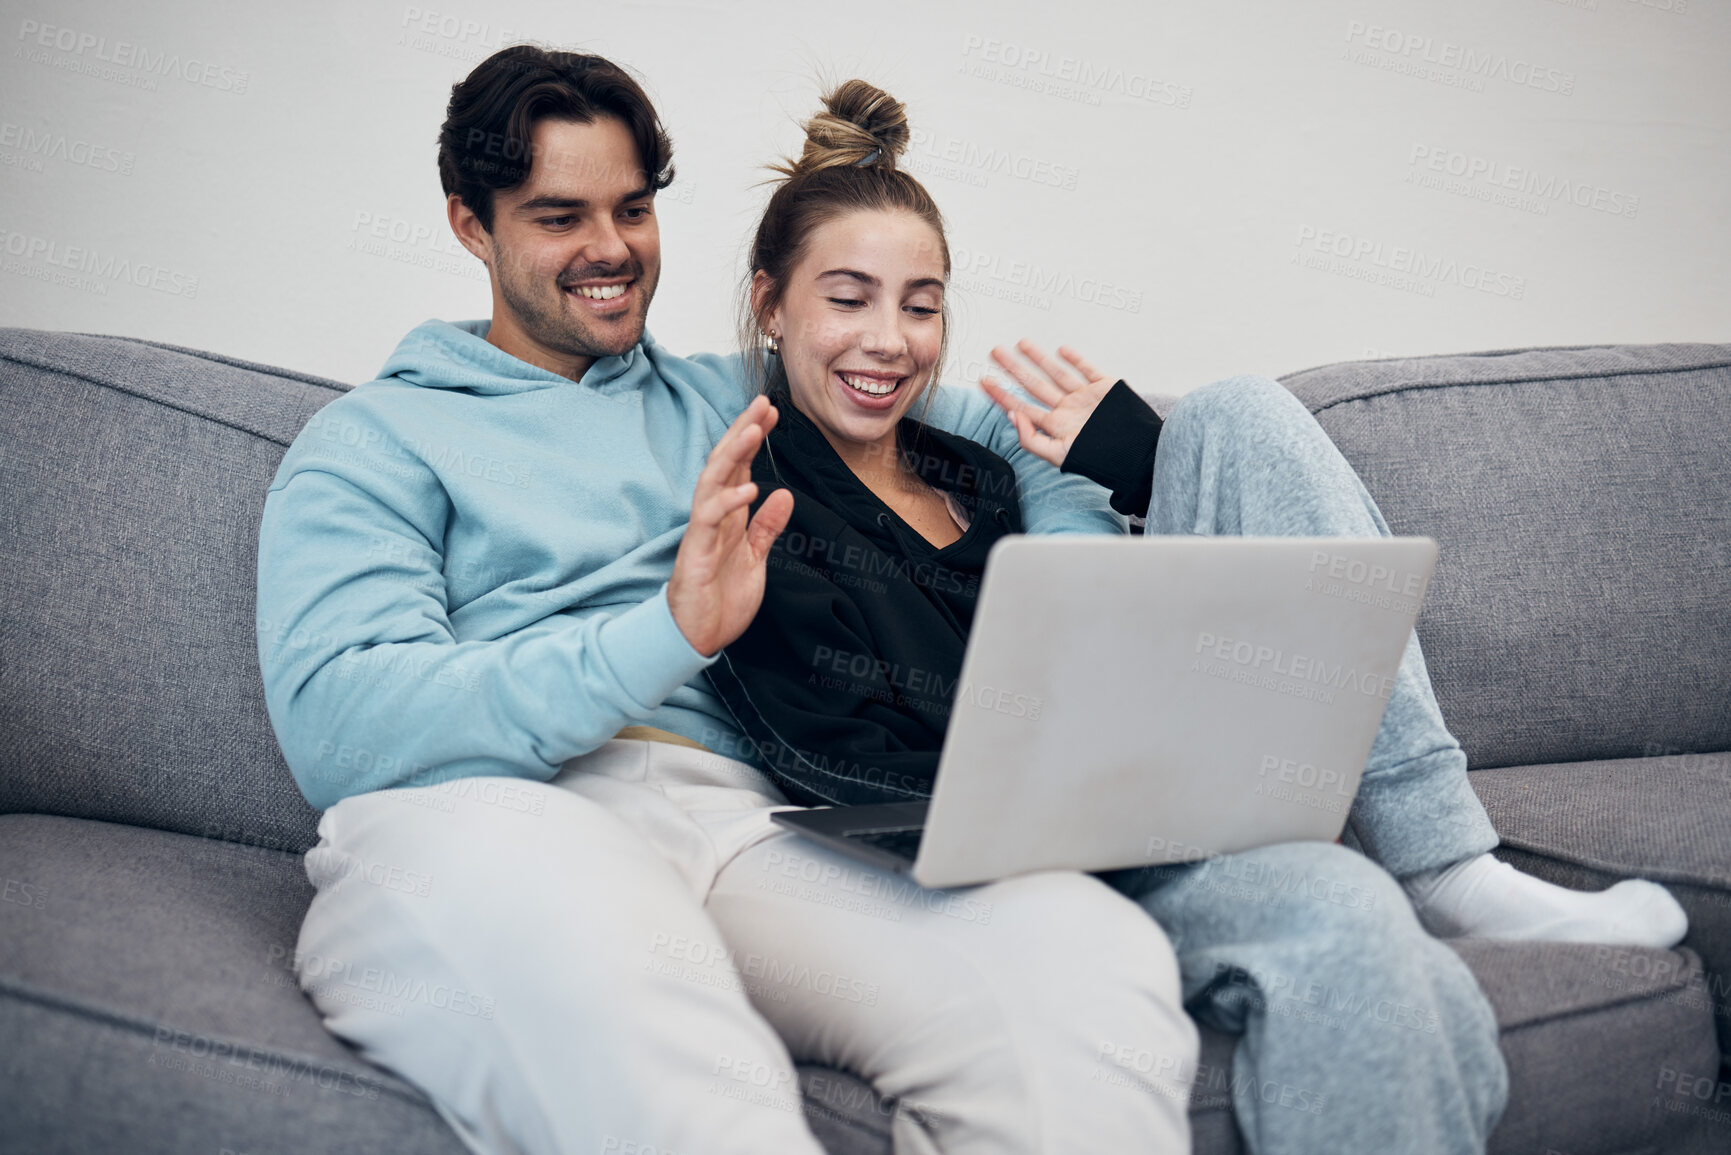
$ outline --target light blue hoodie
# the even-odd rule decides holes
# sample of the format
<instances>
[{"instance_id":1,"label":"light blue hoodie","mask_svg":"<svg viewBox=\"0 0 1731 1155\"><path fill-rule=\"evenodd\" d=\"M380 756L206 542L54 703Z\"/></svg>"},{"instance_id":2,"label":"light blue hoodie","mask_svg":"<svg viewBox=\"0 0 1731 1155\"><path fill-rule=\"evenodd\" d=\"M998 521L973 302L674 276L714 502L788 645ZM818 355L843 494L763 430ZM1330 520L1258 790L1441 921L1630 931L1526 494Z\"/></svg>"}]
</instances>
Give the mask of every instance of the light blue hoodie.
<instances>
[{"instance_id":1,"label":"light blue hoodie","mask_svg":"<svg viewBox=\"0 0 1731 1155\"><path fill-rule=\"evenodd\" d=\"M698 475L716 441L749 400L737 356L670 356L648 335L624 356L599 359L577 383L514 358L485 341L489 322L426 322L406 336L375 381L353 389L315 413L285 454L267 495L258 539L258 651L270 717L290 768L309 803L322 810L355 793L477 776L550 779L565 760L594 749L628 725L656 726L736 757L743 754L736 727L700 673L712 661L692 649L672 619L665 593ZM1016 466L1029 532L1121 532L1104 490L1021 451L1012 428L983 394L942 389L927 414L933 424L988 445Z\"/></svg>"}]
</instances>

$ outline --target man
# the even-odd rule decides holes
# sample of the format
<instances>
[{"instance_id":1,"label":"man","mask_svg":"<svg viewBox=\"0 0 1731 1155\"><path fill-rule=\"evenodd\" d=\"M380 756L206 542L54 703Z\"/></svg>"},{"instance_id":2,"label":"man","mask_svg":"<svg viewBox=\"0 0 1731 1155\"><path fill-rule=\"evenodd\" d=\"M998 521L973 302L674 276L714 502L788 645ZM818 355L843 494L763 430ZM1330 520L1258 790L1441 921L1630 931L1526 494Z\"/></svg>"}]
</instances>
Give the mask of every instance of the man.
<instances>
[{"instance_id":1,"label":"man","mask_svg":"<svg viewBox=\"0 0 1731 1155\"><path fill-rule=\"evenodd\" d=\"M332 1031L419 1086L474 1151L814 1152L790 1056L851 1068L900 1104L892 1123L899 1151L1187 1151L1186 1081L1197 1050L1169 944L1140 908L1092 877L1054 872L960 892L929 892L814 850L766 821L783 798L758 770L700 673L756 613L768 550L789 514L785 494L747 520L749 462L776 415L762 398L747 404L736 359L670 356L644 330L661 267L654 195L673 178L669 142L641 88L617 66L599 58L516 47L497 53L454 88L439 147L452 230L490 270L491 323L425 323L405 338L380 375L315 414L284 458L266 500L259 551L260 659L273 726L302 792L325 813L306 869L317 890L296 950L300 979ZM1102 492L1021 450L1011 427L982 395L936 398L933 423L992 446L1015 465L1031 530L1116 532Z\"/></svg>"}]
</instances>

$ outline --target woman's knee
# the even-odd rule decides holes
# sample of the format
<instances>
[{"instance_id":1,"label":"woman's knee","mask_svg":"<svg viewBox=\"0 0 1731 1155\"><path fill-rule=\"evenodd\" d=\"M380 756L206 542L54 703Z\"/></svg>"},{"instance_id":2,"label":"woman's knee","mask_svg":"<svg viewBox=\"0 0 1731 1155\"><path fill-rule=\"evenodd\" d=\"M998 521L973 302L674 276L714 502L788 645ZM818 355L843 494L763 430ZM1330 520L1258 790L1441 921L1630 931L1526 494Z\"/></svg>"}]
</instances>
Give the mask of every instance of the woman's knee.
<instances>
[{"instance_id":1,"label":"woman's knee","mask_svg":"<svg viewBox=\"0 0 1731 1155\"><path fill-rule=\"evenodd\" d=\"M1476 981L1455 953L1423 930L1401 886L1386 870L1357 852L1333 843L1298 842L1267 847L1215 861L1226 867L1225 876L1241 878L1269 913L1254 934L1244 935L1246 941L1261 940L1264 958L1291 961L1277 966L1289 972L1302 968L1328 974L1366 998L1381 999L1402 991L1427 992L1423 1001L1481 1003Z\"/></svg>"},{"instance_id":2,"label":"woman's knee","mask_svg":"<svg viewBox=\"0 0 1731 1155\"><path fill-rule=\"evenodd\" d=\"M1334 843L1290 842L1211 859L1197 875L1195 885L1203 902L1219 898L1233 903L1238 917L1252 924L1263 923L1268 931L1284 925L1290 933L1308 936L1343 934L1360 936L1374 927L1423 933L1400 886L1385 870L1359 853Z\"/></svg>"},{"instance_id":3,"label":"woman's knee","mask_svg":"<svg viewBox=\"0 0 1731 1155\"><path fill-rule=\"evenodd\" d=\"M1178 419L1181 415L1190 420L1238 419L1274 408L1296 405L1303 410L1302 405L1292 393L1274 379L1259 375L1243 374L1216 381L1185 393L1173 405L1168 420Z\"/></svg>"},{"instance_id":4,"label":"woman's knee","mask_svg":"<svg viewBox=\"0 0 1731 1155\"><path fill-rule=\"evenodd\" d=\"M1240 375L1211 383L1184 394L1174 405L1165 422L1161 435L1163 449L1168 437L1180 439L1207 435L1210 431L1223 431L1238 435L1249 435L1261 439L1280 430L1314 425L1314 419L1302 403L1286 388L1271 378L1255 375Z\"/></svg>"}]
</instances>

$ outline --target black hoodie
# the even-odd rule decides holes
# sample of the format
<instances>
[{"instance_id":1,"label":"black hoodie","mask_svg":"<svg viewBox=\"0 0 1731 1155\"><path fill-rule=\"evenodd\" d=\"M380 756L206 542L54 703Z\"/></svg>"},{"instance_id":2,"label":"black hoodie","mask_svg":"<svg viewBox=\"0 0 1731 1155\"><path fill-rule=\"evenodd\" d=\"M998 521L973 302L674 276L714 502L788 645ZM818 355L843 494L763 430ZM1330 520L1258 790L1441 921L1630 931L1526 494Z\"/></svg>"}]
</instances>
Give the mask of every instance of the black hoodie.
<instances>
[{"instance_id":1,"label":"black hoodie","mask_svg":"<svg viewBox=\"0 0 1731 1155\"><path fill-rule=\"evenodd\" d=\"M955 691L987 553L999 538L1024 531L1013 469L985 447L904 418L897 426L898 443L920 479L955 496L971 522L961 539L939 550L921 537L859 480L809 419L784 400L779 421L751 465L761 502L778 487L791 489L794 512L768 558L765 598L751 626L707 669L708 677L769 772L793 802L811 805L901 801L929 797Z\"/></svg>"}]
</instances>

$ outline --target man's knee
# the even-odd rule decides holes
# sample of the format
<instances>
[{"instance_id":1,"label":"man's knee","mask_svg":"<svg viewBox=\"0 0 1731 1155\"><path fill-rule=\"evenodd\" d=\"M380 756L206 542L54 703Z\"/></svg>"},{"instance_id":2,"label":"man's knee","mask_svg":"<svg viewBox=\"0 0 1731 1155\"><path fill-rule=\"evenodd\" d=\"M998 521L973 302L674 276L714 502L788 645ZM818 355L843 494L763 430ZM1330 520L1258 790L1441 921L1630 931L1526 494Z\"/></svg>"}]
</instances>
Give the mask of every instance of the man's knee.
<instances>
[{"instance_id":1,"label":"man's knee","mask_svg":"<svg viewBox=\"0 0 1731 1155\"><path fill-rule=\"evenodd\" d=\"M1145 911L1095 877L1077 872L1047 872L999 882L981 893L994 904L994 924L1007 929L1015 941L1005 945L1025 960L1035 981L1068 983L1066 976L1086 972L1090 984L1117 983L1131 989L1151 991L1176 1005L1181 997L1178 959L1166 934Z\"/></svg>"},{"instance_id":2,"label":"man's knee","mask_svg":"<svg viewBox=\"0 0 1731 1155\"><path fill-rule=\"evenodd\" d=\"M1178 960L1164 932L1145 911L1095 878L1075 872L1046 872L1005 880L977 892L994 907L990 926L970 928L983 932L966 966L935 968L922 972L930 982L925 1020L944 1023L946 1037L987 1043L977 1061L1005 1063L1007 1087L1029 1071L1064 1072L1064 1077L1100 1080L1182 1098L1200 1046L1197 1029L1183 1009Z\"/></svg>"},{"instance_id":3,"label":"man's knee","mask_svg":"<svg viewBox=\"0 0 1731 1155\"><path fill-rule=\"evenodd\" d=\"M322 842L308 857L309 874L318 860L323 878L313 880L321 888L356 877L391 888L394 878L418 877L421 898L438 889L450 897L490 894L503 903L516 893L536 889L554 873L568 879L631 877L633 864L645 865L655 857L640 834L620 818L587 798L531 780L471 777L435 786L383 791L346 799L328 811L321 825Z\"/></svg>"}]
</instances>

